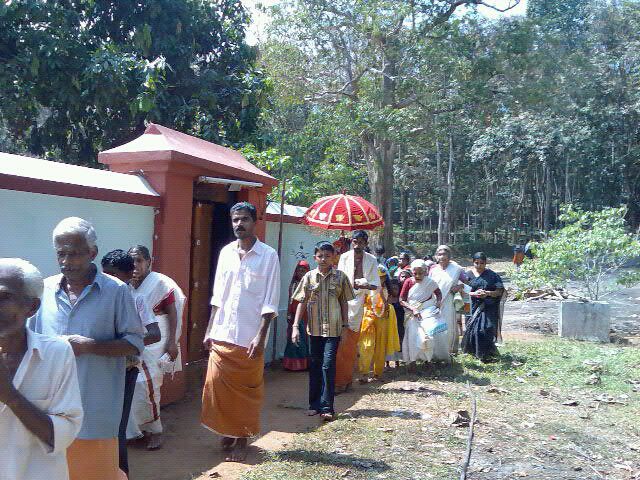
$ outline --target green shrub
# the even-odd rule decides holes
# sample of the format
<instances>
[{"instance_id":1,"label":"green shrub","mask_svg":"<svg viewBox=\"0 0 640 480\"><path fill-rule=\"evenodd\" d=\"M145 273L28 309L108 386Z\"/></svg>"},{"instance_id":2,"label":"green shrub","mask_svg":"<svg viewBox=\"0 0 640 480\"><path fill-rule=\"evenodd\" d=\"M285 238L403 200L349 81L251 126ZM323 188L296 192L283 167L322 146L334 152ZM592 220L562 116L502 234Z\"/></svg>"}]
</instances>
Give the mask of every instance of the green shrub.
<instances>
[{"instance_id":1,"label":"green shrub","mask_svg":"<svg viewBox=\"0 0 640 480\"><path fill-rule=\"evenodd\" d=\"M617 289L617 285L630 286L640 283L640 272L621 269L631 260L640 256L640 242L637 234L627 233L624 219L627 208L609 208L594 212L582 210L571 205L562 206L562 213L559 218L564 223L564 227L551 233L546 241L532 244L532 251L535 257L533 261L526 259L520 270L514 277L515 286L521 290L537 288L566 288L569 280L583 281L589 299L596 300Z\"/></svg>"}]
</instances>

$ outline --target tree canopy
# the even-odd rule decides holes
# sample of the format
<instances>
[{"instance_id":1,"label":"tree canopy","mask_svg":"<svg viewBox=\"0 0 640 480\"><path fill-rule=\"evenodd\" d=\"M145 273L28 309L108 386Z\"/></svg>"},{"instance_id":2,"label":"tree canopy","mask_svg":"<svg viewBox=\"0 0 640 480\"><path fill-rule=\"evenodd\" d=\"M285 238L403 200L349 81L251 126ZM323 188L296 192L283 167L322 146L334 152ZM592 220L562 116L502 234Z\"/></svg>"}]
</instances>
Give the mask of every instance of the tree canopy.
<instances>
[{"instance_id":1,"label":"tree canopy","mask_svg":"<svg viewBox=\"0 0 640 480\"><path fill-rule=\"evenodd\" d=\"M369 196L385 213L386 222L402 225L404 232L434 231L433 241L445 242L482 233L500 233L515 242L521 236L550 231L558 222L561 203L573 203L591 209L627 204L627 217L635 228L640 222L640 159L638 149L638 105L640 6L637 2L571 1L529 0L527 15L489 20L471 10L450 15L450 7L464 2L327 2L320 0L284 0L271 10L273 21L262 49L262 67L274 85L269 104L262 114L262 141L290 156L297 171L320 172L330 162L348 167L344 172L359 172L368 182L356 185L347 176L341 181L351 191ZM307 202L317 193L316 178L308 184Z\"/></svg>"},{"instance_id":2,"label":"tree canopy","mask_svg":"<svg viewBox=\"0 0 640 480\"><path fill-rule=\"evenodd\" d=\"M205 1L194 0L137 2L99 0L59 1L22 0L0 3L0 95L3 100L0 109L3 148L59 159L66 162L95 165L97 152L129 140L142 132L145 122L154 121L220 143L238 144L255 129L264 88L263 77L255 67L255 51L246 45L244 38L249 17L239 2L231 0Z\"/></svg>"},{"instance_id":3,"label":"tree canopy","mask_svg":"<svg viewBox=\"0 0 640 480\"><path fill-rule=\"evenodd\" d=\"M0 3L0 96L0 148L69 162L93 165L98 151L138 136L147 121L154 121L215 142L241 149L249 159L286 183L287 202L308 205L319 196L344 191L369 197L380 209L388 226L382 238L390 252L395 241L405 245L422 238L428 243L500 238L514 242L533 234L544 234L561 225L560 206L567 203L592 211L624 205L627 222L635 230L640 224L640 1L611 2L603 0L527 0L527 15L486 17L475 11L481 0L330 0L281 0L267 9L270 20L264 41L252 48L245 43L245 31L250 19L240 2L231 0L161 0L146 2L24 0Z\"/></svg>"}]
</instances>

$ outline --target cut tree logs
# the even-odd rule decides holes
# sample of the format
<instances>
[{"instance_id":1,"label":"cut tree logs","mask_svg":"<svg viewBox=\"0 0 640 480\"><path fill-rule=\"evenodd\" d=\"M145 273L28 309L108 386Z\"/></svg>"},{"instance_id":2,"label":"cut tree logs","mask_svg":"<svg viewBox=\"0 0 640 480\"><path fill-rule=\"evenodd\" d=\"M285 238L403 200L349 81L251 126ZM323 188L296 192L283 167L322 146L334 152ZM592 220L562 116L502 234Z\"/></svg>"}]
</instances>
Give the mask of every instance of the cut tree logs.
<instances>
[{"instance_id":1,"label":"cut tree logs","mask_svg":"<svg viewBox=\"0 0 640 480\"><path fill-rule=\"evenodd\" d=\"M538 289L528 290L523 292L523 296L526 301L540 300L545 299L564 300L569 298L569 294L559 289L554 289L550 288L548 289Z\"/></svg>"}]
</instances>

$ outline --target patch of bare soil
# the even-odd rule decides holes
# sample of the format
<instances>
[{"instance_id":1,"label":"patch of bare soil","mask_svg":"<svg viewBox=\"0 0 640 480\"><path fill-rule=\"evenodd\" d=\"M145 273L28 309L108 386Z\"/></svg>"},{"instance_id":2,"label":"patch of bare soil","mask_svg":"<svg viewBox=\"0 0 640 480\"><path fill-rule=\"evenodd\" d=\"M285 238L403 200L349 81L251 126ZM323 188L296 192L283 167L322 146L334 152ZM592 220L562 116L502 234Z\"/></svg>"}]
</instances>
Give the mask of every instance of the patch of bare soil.
<instances>
[{"instance_id":1,"label":"patch of bare soil","mask_svg":"<svg viewBox=\"0 0 640 480\"><path fill-rule=\"evenodd\" d=\"M546 334L558 334L558 324L560 300L546 300L514 301L508 301L505 306L503 325L503 331L525 331ZM627 339L628 342L631 337L640 337L640 287L623 289L605 298L611 304L611 330L614 341Z\"/></svg>"},{"instance_id":2,"label":"patch of bare soil","mask_svg":"<svg viewBox=\"0 0 640 480\"><path fill-rule=\"evenodd\" d=\"M259 463L263 457L264 452L278 449L292 437L293 433L310 431L320 425L319 417L309 417L305 416L308 377L306 372L297 373L280 370L271 370L267 368L265 372L265 400L262 419L263 434L252 442L247 462L243 464L225 462L219 444L219 437L202 427L199 420L201 406L200 389L196 386L193 390L183 401L163 408L162 419L165 431L163 448L157 451L148 451L140 445L133 445L129 447L130 480L203 480L212 478L237 479L253 465ZM350 407L357 400L357 393L348 393L337 397L336 408L342 411Z\"/></svg>"}]
</instances>

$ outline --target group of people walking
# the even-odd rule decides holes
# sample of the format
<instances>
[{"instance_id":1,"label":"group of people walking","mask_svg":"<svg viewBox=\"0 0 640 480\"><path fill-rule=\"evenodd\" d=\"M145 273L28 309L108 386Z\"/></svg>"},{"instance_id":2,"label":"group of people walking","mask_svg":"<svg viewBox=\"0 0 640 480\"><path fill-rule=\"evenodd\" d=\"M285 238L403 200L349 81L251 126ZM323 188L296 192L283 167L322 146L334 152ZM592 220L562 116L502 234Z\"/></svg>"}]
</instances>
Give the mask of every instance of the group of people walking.
<instances>
[{"instance_id":1,"label":"group of people walking","mask_svg":"<svg viewBox=\"0 0 640 480\"><path fill-rule=\"evenodd\" d=\"M63 220L53 229L52 240L61 274L44 279L36 267L23 259L0 258L0 438L5 439L0 460L0 479L125 479L128 472L126 440L147 435L148 448L155 449L161 446L160 393L164 370L180 370L179 345L184 295L172 279L151 270L151 257L146 246L136 245L128 251L116 250L103 255L101 273L95 263L98 254L97 235L93 226L81 218L71 217Z\"/></svg>"},{"instance_id":2,"label":"group of people walking","mask_svg":"<svg viewBox=\"0 0 640 480\"><path fill-rule=\"evenodd\" d=\"M45 279L31 263L17 258L0 258L0 437L5 439L0 457L0 479L38 479L113 480L127 477L126 439L145 437L149 450L161 447L160 394L164 377L181 369L180 343L185 296L174 280L153 270L149 248L140 245L107 253L101 260L102 272L95 263L98 253L96 230L88 221L73 216L58 223L51 237L61 273ZM346 252L343 243L321 242L315 246L313 271L307 261L298 263L289 290L289 340L283 361L285 368L309 371L308 413L328 421L334 417L334 394L351 386L356 369L363 383L380 378L389 362L448 361L459 345L453 294L467 287L474 306L462 340L462 349L486 360L497 353L495 345L499 299L504 289L500 277L486 268L486 256L476 253L473 268L468 274L452 260L449 247L439 246L434 263L405 256L382 261L368 252L368 234L356 230ZM242 201L229 209L235 240L221 250L216 266L210 316L204 339L209 358L200 416L202 425L221 436L221 445L227 461L244 461L249 438L258 435L264 392L264 350L271 321L277 316L280 290L280 265L276 251L259 240L255 234L257 211L252 204Z\"/></svg>"},{"instance_id":3,"label":"group of people walking","mask_svg":"<svg viewBox=\"0 0 640 480\"><path fill-rule=\"evenodd\" d=\"M161 447L160 394L164 376L181 370L180 338L185 297L173 279L152 270L152 259L148 248L140 245L107 253L101 260L102 272L96 264L98 239L94 227L86 220L72 216L60 222L51 235L61 274L44 279L36 267L20 258L0 258L0 438L4 439L0 461L0 480L114 480L128 477L126 439L145 437L149 450ZM221 435L227 461L242 461L246 458L248 438L259 434L263 389L264 348L271 320L277 315L280 283L279 261L275 250L256 239L255 230L257 211L252 204L244 202L232 206L230 215L236 239L222 250L217 263L211 315L204 342L210 353L206 382L203 390L201 420L205 427Z\"/></svg>"},{"instance_id":4,"label":"group of people walking","mask_svg":"<svg viewBox=\"0 0 640 480\"><path fill-rule=\"evenodd\" d=\"M495 343L500 325L500 300L505 290L500 276L486 267L487 257L481 251L473 255L473 267L468 271L453 261L451 249L445 245L438 246L434 258L412 260L408 252L385 260L383 248L376 248L376 256L368 252L368 234L364 231L355 231L352 237L350 250L338 256L335 246L328 242L316 244L314 259L319 266L312 271L307 261L300 261L295 268L289 291L290 302L288 311L289 337L282 365L289 370L309 370L309 415L320 415L327 421L334 416L334 394L348 389L357 373L362 384L378 380L386 368L406 363L410 371L415 371L417 362L449 361L461 349L484 361L491 361L498 353ZM471 306L464 330L460 330L455 299L457 293L463 293L471 298Z\"/></svg>"}]
</instances>

